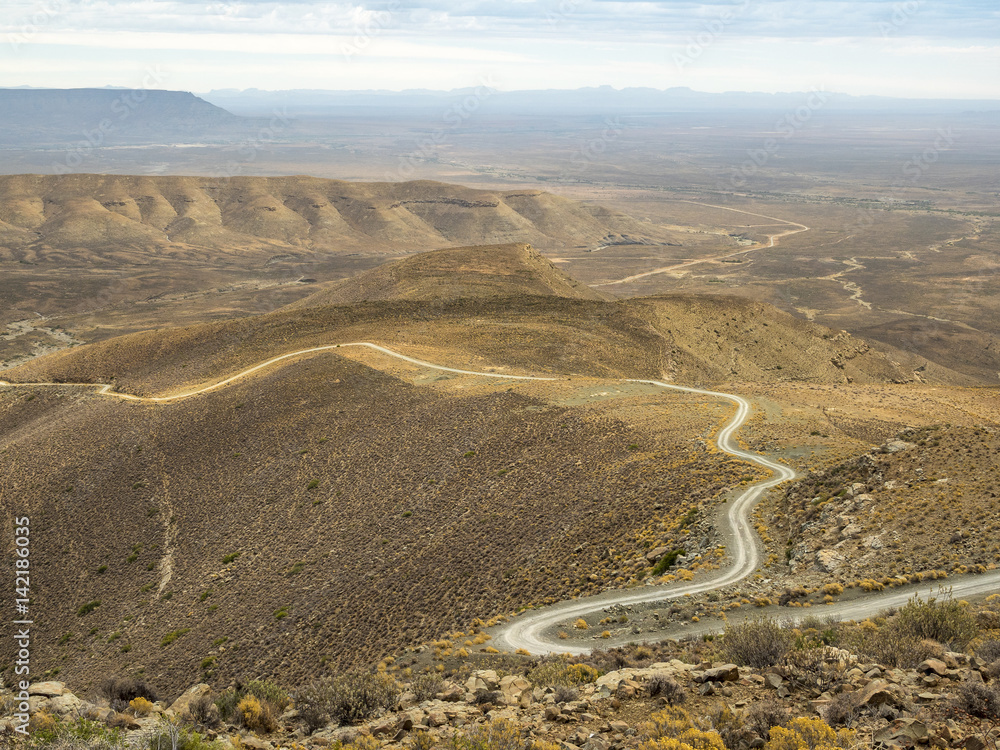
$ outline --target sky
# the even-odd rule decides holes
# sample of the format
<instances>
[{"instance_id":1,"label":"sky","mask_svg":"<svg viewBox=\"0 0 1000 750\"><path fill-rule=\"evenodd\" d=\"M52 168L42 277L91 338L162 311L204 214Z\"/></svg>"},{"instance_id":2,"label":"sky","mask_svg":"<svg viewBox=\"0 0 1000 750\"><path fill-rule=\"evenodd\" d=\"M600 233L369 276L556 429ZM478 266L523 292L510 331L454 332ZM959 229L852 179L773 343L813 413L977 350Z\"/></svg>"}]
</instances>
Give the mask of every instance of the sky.
<instances>
[{"instance_id":1,"label":"sky","mask_svg":"<svg viewBox=\"0 0 1000 750\"><path fill-rule=\"evenodd\" d=\"M227 2L170 0L5 0L0 18L0 87L27 86L59 88L113 86L207 92L214 89L453 89L488 84L497 90L566 89L596 86L669 88L682 85L701 91L829 91L914 98L1000 99L1000 4L995 0L948 1L940 0L720 0L715 2L604 0L496 0L344 2Z\"/></svg>"}]
</instances>

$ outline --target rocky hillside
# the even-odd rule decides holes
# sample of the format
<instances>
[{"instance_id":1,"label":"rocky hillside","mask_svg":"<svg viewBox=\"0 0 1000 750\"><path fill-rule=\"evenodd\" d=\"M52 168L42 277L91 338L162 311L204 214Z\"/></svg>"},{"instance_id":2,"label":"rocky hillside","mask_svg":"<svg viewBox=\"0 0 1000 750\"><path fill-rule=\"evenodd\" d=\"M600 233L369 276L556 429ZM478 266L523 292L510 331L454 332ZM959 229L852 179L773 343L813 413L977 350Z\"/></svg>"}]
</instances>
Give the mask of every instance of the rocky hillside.
<instances>
[{"instance_id":1,"label":"rocky hillside","mask_svg":"<svg viewBox=\"0 0 1000 750\"><path fill-rule=\"evenodd\" d=\"M270 682L244 681L222 691L201 683L156 703L155 687L142 680L118 678L82 701L60 682L35 683L28 690L36 728L51 726L55 715L67 721L82 715L122 730L121 739L145 740L172 725L217 741L216 749L323 748L343 744L352 750L387 748L478 747L487 750L533 749L594 750L656 749L735 750L823 747L846 750L869 745L886 748L936 747L987 750L1000 740L1000 655L998 601L990 601L974 615L971 608L916 605L922 614L948 612L939 625L967 624L976 640L953 650L934 639L925 639L924 655L903 666L876 658L854 644L906 629L907 609L886 621L831 627L813 619L790 631L766 621L736 624L713 642L669 642L594 653L574 660L495 654L487 644L458 649L442 641L383 662L381 672L331 676L297 686L290 693ZM418 668L431 650L440 669ZM475 625L470 632L455 635L478 640Z\"/></svg>"}]
</instances>

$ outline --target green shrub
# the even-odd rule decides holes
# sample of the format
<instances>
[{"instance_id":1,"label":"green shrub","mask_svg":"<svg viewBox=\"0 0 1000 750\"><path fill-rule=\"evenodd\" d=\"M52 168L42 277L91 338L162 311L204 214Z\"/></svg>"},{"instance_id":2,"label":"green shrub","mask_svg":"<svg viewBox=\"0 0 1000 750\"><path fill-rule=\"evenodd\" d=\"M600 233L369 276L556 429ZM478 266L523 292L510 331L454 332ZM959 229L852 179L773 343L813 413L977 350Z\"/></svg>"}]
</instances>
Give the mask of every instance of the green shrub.
<instances>
[{"instance_id":1,"label":"green shrub","mask_svg":"<svg viewBox=\"0 0 1000 750\"><path fill-rule=\"evenodd\" d=\"M439 674L422 674L413 679L410 686L410 690L414 693L418 702L422 702L434 698L443 688L443 679Z\"/></svg>"},{"instance_id":2,"label":"green shrub","mask_svg":"<svg viewBox=\"0 0 1000 750\"><path fill-rule=\"evenodd\" d=\"M82 617L88 614L94 610L101 605L101 600L94 600L87 603L80 607L77 611L77 616Z\"/></svg>"},{"instance_id":3,"label":"green shrub","mask_svg":"<svg viewBox=\"0 0 1000 750\"><path fill-rule=\"evenodd\" d=\"M125 734L122 730L109 728L102 723L81 718L71 721L58 719L33 724L27 748L58 748L58 750L123 750L127 747Z\"/></svg>"},{"instance_id":4,"label":"green shrub","mask_svg":"<svg viewBox=\"0 0 1000 750\"><path fill-rule=\"evenodd\" d=\"M961 649L977 636L979 631L975 616L970 610L967 604L953 600L949 590L944 600L940 601L934 597L929 597L927 601L923 601L917 596L912 597L899 611L892 623L893 628L901 635L921 639L929 639Z\"/></svg>"},{"instance_id":5,"label":"green shrub","mask_svg":"<svg viewBox=\"0 0 1000 750\"><path fill-rule=\"evenodd\" d=\"M332 721L342 724L355 724L376 715L381 711L394 708L399 694L399 685L390 677L384 674L353 673L331 678L322 678L314 681L295 694L296 707L300 715L312 731Z\"/></svg>"},{"instance_id":6,"label":"green shrub","mask_svg":"<svg viewBox=\"0 0 1000 750\"><path fill-rule=\"evenodd\" d=\"M220 743L208 741L195 731L182 725L177 721L161 718L157 726L146 733L137 747L147 750L214 750L223 748Z\"/></svg>"},{"instance_id":7,"label":"green shrub","mask_svg":"<svg viewBox=\"0 0 1000 750\"><path fill-rule=\"evenodd\" d=\"M661 575L674 565L678 557L685 554L685 549L676 549L667 553L662 557L659 560L654 567L652 573L653 576L657 576Z\"/></svg>"},{"instance_id":8,"label":"green shrub","mask_svg":"<svg viewBox=\"0 0 1000 750\"><path fill-rule=\"evenodd\" d=\"M244 683L239 681L231 688L222 693L215 702L222 720L253 728L246 723L248 721L269 724L271 719L281 715L291 702L289 695L279 686L267 680L254 679ZM259 712L253 707L253 702L243 703L248 696L256 701Z\"/></svg>"},{"instance_id":9,"label":"green shrub","mask_svg":"<svg viewBox=\"0 0 1000 750\"><path fill-rule=\"evenodd\" d=\"M180 637L190 632L190 628L183 628L166 634L161 640L161 647L165 647L171 644Z\"/></svg>"},{"instance_id":10,"label":"green shrub","mask_svg":"<svg viewBox=\"0 0 1000 750\"><path fill-rule=\"evenodd\" d=\"M223 564L228 564L234 561L240 556L241 552L236 552L225 555L222 559Z\"/></svg>"},{"instance_id":11,"label":"green shrub","mask_svg":"<svg viewBox=\"0 0 1000 750\"><path fill-rule=\"evenodd\" d=\"M737 665L761 668L776 665L791 648L792 636L775 621L768 618L756 618L734 625L727 626L723 634L722 650L725 657Z\"/></svg>"},{"instance_id":12,"label":"green shrub","mask_svg":"<svg viewBox=\"0 0 1000 750\"><path fill-rule=\"evenodd\" d=\"M521 750L524 745L521 735L520 727L516 724L505 719L491 719L487 724L476 726L464 733L455 735L452 744L456 750Z\"/></svg>"},{"instance_id":13,"label":"green shrub","mask_svg":"<svg viewBox=\"0 0 1000 750\"><path fill-rule=\"evenodd\" d=\"M125 711L133 699L142 698L154 704L159 699L156 690L144 680L140 678L124 677L111 677L102 682L99 689L100 694L108 701L109 707L116 711L121 712Z\"/></svg>"}]
</instances>

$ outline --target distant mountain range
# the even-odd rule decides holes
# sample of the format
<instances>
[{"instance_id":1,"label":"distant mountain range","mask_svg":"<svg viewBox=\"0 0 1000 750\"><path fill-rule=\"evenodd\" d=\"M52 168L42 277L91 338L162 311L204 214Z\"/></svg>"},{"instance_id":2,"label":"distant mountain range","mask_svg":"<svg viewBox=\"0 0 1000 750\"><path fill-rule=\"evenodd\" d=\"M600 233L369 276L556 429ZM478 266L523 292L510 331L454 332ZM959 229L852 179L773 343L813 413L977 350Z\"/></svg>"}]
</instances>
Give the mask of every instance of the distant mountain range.
<instances>
[{"instance_id":1,"label":"distant mountain range","mask_svg":"<svg viewBox=\"0 0 1000 750\"><path fill-rule=\"evenodd\" d=\"M188 92L140 89L136 90L101 88L63 89L19 89L0 89L0 146L83 144L95 148L108 145L142 142L179 141L227 136L250 125L246 119L237 116Z\"/></svg>"},{"instance_id":2,"label":"distant mountain range","mask_svg":"<svg viewBox=\"0 0 1000 750\"><path fill-rule=\"evenodd\" d=\"M379 90L344 91L303 89L278 91L221 89L200 94L204 99L234 112L262 115L280 107L294 107L298 113L321 115L353 108L394 108L402 110L440 109L456 102L469 101L469 106L490 111L523 114L548 113L576 114L657 113L726 110L790 110L806 105L810 97L822 96L825 109L853 111L916 113L1000 112L1000 100L952 100L908 99L873 96L854 96L842 93L815 91L778 93L742 92L708 93L680 87L666 89L636 88L617 89L607 86L567 90L498 91L485 80L481 86L448 91L420 90L395 91Z\"/></svg>"}]
</instances>

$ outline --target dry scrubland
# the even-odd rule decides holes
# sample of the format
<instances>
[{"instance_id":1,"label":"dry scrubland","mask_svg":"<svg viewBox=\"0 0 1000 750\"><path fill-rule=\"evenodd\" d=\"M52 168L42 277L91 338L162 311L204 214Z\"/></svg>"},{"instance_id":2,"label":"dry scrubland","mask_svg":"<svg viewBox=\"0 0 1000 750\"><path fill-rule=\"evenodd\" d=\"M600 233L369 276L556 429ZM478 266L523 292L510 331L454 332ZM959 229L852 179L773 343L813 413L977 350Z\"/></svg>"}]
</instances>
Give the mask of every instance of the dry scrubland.
<instances>
[{"instance_id":1,"label":"dry scrubland","mask_svg":"<svg viewBox=\"0 0 1000 750\"><path fill-rule=\"evenodd\" d=\"M763 618L732 625L719 638L617 648L575 658L471 653L456 644L478 638L480 626L380 663L377 670L321 678L287 688L266 680L243 680L221 691L198 683L175 699L144 680L112 677L80 699L59 682L36 686L34 725L38 744L63 748L182 747L189 750L346 748L352 750L456 748L460 750L726 750L884 747L991 748L1000 740L1000 596L974 606L949 600L912 600L895 612L857 624L837 625L812 617L792 629Z\"/></svg>"},{"instance_id":2,"label":"dry scrubland","mask_svg":"<svg viewBox=\"0 0 1000 750\"><path fill-rule=\"evenodd\" d=\"M72 390L26 388L2 394L3 504L31 514L39 543L33 553L35 606L46 613L35 658L56 674L92 684L102 673L138 668L166 689L180 689L202 668L216 685L250 672L298 679L330 665L358 665L471 620L527 604L599 589L615 577L617 563L605 550L638 546L644 527L673 520L746 474L742 465L692 447L689 434L653 437L621 423L505 391L462 399L407 385L361 365L327 355L298 362L219 392L164 408L124 404Z\"/></svg>"}]
</instances>

